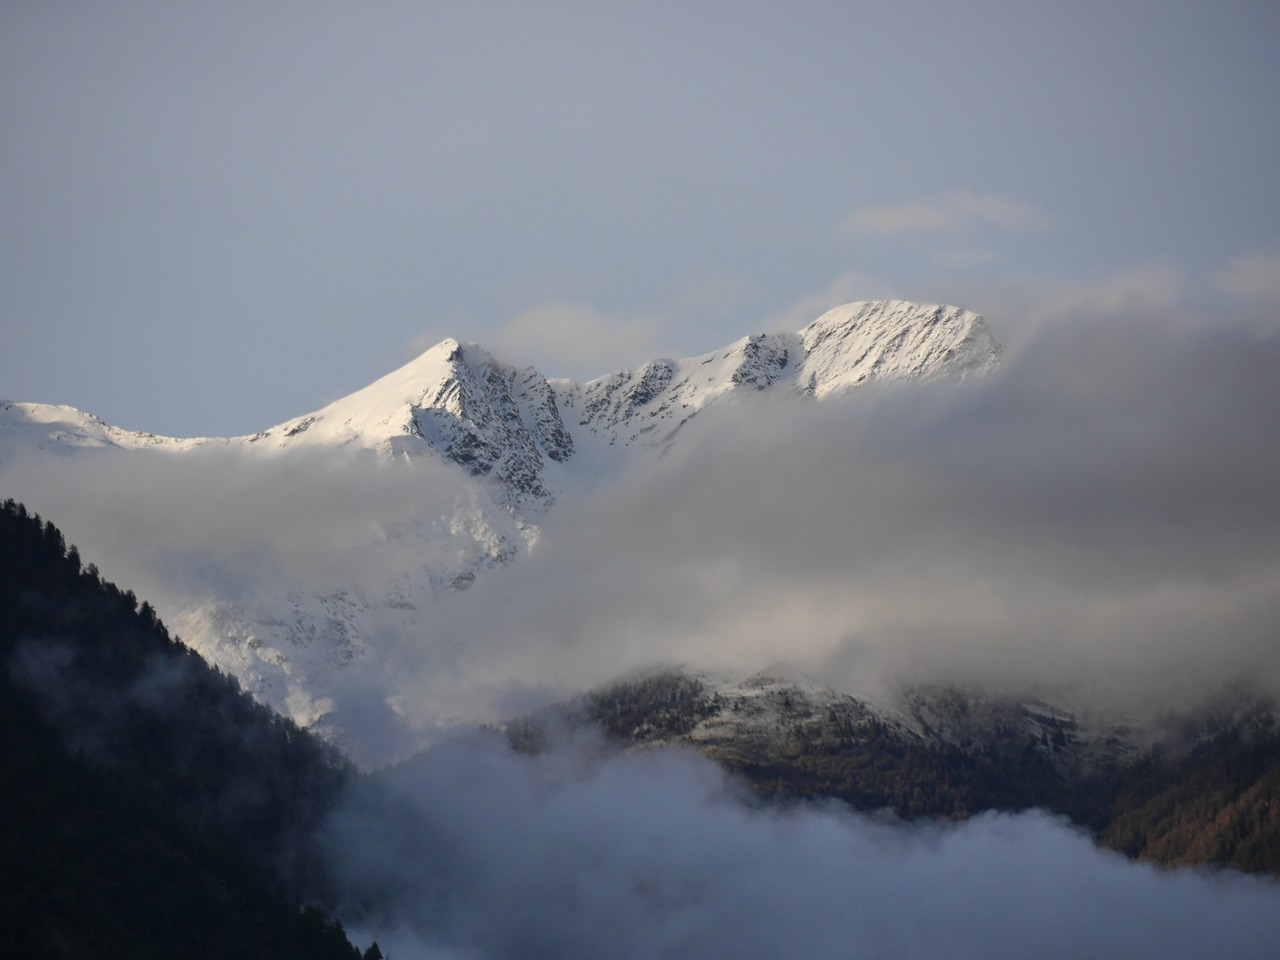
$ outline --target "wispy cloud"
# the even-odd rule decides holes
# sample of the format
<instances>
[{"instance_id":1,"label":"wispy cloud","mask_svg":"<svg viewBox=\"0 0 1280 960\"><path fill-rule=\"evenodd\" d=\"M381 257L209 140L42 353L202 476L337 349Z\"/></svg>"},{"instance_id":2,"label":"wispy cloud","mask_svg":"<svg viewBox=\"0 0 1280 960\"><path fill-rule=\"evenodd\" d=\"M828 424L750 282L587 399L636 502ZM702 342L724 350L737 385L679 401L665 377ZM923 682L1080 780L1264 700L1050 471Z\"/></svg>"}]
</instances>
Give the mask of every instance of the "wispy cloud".
<instances>
[{"instance_id":1,"label":"wispy cloud","mask_svg":"<svg viewBox=\"0 0 1280 960\"><path fill-rule=\"evenodd\" d=\"M655 351L665 322L659 317L620 316L603 312L583 302L548 302L519 313L497 332L492 349L504 360L518 365L533 364L549 376L593 377L646 360Z\"/></svg>"},{"instance_id":2,"label":"wispy cloud","mask_svg":"<svg viewBox=\"0 0 1280 960\"><path fill-rule=\"evenodd\" d=\"M1107 315L1122 317L1140 313L1145 315L1174 310L1187 290L1188 282L1180 271L1166 263L1138 264L1095 280L1073 283L1059 281L1043 292L1031 309L1041 317L1058 318L1080 315L1097 317Z\"/></svg>"},{"instance_id":3,"label":"wispy cloud","mask_svg":"<svg viewBox=\"0 0 1280 960\"><path fill-rule=\"evenodd\" d=\"M708 759L662 750L602 758L597 744L561 745L537 757L512 755L497 739L451 742L384 777L391 801L349 804L330 826L329 864L351 928L365 923L387 954L409 960L468 957L484 960L523 957L855 957L1114 958L1131 956L1260 958L1273 956L1277 889L1259 878L1159 870L1095 848L1083 834L1042 813L984 815L959 825L904 825L858 815L836 805L764 809L747 801Z\"/></svg>"},{"instance_id":4,"label":"wispy cloud","mask_svg":"<svg viewBox=\"0 0 1280 960\"><path fill-rule=\"evenodd\" d=\"M1236 299L1249 303L1272 305L1280 305L1280 248L1266 252L1257 252L1241 256L1235 259L1217 275L1218 286Z\"/></svg>"},{"instance_id":5,"label":"wispy cloud","mask_svg":"<svg viewBox=\"0 0 1280 960\"><path fill-rule=\"evenodd\" d=\"M897 294L887 281L864 272L853 270L843 273L830 282L826 288L800 298L784 309L770 317L766 324L773 330L786 331L795 331L810 323L829 309L847 303L861 300L894 298Z\"/></svg>"},{"instance_id":6,"label":"wispy cloud","mask_svg":"<svg viewBox=\"0 0 1280 960\"><path fill-rule=\"evenodd\" d=\"M982 227L1011 231L1049 228L1054 220L1042 209L1012 197L963 191L954 191L938 199L922 199L898 203L864 207L854 212L840 224L842 232L854 235L955 234Z\"/></svg>"}]
</instances>

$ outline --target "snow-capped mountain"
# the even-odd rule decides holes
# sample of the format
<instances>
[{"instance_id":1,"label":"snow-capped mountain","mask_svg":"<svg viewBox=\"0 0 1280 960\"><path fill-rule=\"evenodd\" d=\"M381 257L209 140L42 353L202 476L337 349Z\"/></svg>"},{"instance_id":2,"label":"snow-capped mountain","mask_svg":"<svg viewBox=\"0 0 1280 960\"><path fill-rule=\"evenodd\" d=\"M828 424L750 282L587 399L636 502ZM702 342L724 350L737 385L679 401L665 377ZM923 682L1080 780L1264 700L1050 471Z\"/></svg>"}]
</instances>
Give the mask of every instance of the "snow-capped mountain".
<instances>
[{"instance_id":1,"label":"snow-capped mountain","mask_svg":"<svg viewBox=\"0 0 1280 960\"><path fill-rule=\"evenodd\" d=\"M695 414L742 391L780 390L817 398L831 397L872 381L986 374L999 363L1000 347L979 315L954 307L912 304L896 300L851 303L828 311L797 334L750 335L721 350L682 360L656 359L634 371L621 372L581 385L559 381L555 387L560 408L575 413L576 426L610 443L663 445Z\"/></svg>"},{"instance_id":2,"label":"snow-capped mountain","mask_svg":"<svg viewBox=\"0 0 1280 960\"><path fill-rule=\"evenodd\" d=\"M69 406L0 402L0 426L6 447L160 449L178 452L223 445L275 452L329 447L371 450L385 461L434 457L455 463L471 475L494 479L497 500L516 507L550 501L556 482L547 464L571 464L580 445L602 438L609 445L661 446L695 414L744 392L771 390L822 399L870 382L983 375L999 364L1000 348L981 316L956 307L872 300L836 307L795 334L754 334L711 353L684 359L656 359L639 367L582 383L547 379L532 367L515 367L496 359L480 346L446 339L382 379L325 407L247 437L179 439L120 429Z\"/></svg>"},{"instance_id":3,"label":"snow-capped mountain","mask_svg":"<svg viewBox=\"0 0 1280 960\"><path fill-rule=\"evenodd\" d=\"M413 745L401 727L445 722L465 711L443 705L424 722L419 696L402 687L402 673L417 673L428 646L439 657L463 640L433 640L441 603L485 573L525 556L576 497L588 495L602 475L629 469L675 444L688 421L764 391L803 404L841 396L868 382L980 376L996 368L1001 350L981 316L955 307L878 300L837 307L796 333L756 334L696 358L654 360L640 367L582 383L548 379L533 368L509 365L477 345L447 339L373 384L312 413L245 437L177 439L123 430L72 408L0 402L0 463L36 450L55 457L57 471L93 470L137 456L141 472L192 459L216 474L220 464L339 464L356 473L396 478L397 490L421 483L426 500L411 495L368 506L375 520L336 547L325 583L289 583L287 571L268 584L202 590L166 581L159 570L150 589L167 621L214 664L234 674L258 699L341 742L363 762L386 759Z\"/></svg>"}]
</instances>

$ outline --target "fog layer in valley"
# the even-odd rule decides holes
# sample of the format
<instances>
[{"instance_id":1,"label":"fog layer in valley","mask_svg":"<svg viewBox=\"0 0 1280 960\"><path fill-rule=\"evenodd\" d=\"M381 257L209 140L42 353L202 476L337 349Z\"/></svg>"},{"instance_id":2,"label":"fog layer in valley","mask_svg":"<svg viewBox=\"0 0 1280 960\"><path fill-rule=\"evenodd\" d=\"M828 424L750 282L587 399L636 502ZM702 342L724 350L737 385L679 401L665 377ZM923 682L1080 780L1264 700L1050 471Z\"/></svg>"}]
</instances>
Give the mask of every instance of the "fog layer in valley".
<instances>
[{"instance_id":1,"label":"fog layer in valley","mask_svg":"<svg viewBox=\"0 0 1280 960\"><path fill-rule=\"evenodd\" d=\"M353 802L331 827L330 849L356 939L376 937L385 954L402 958L656 957L975 958L1261 958L1273 955L1280 892L1272 881L1238 875L1159 870L1095 848L1086 836L1048 814L985 814L962 824L904 824L851 812L840 804L785 809L749 802L708 759L668 750L606 757L588 740L569 743L536 757L515 755L497 738L453 741L393 772L386 780L392 800Z\"/></svg>"}]
</instances>

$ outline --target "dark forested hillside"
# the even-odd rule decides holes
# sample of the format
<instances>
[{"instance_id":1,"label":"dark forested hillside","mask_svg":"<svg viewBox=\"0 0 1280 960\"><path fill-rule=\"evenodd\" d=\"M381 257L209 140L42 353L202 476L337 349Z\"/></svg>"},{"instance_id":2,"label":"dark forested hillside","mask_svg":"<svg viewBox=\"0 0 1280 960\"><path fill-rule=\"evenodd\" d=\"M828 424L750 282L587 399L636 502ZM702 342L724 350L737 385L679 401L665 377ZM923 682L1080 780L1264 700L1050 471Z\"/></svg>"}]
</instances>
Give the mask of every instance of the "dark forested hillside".
<instances>
[{"instance_id":1,"label":"dark forested hillside","mask_svg":"<svg viewBox=\"0 0 1280 960\"><path fill-rule=\"evenodd\" d=\"M300 905L323 882L308 840L351 773L337 753L257 704L170 635L149 606L85 568L56 528L9 500L0 511L0 847L0 953L13 957L274 957L359 958L339 924L318 907Z\"/></svg>"},{"instance_id":2,"label":"dark forested hillside","mask_svg":"<svg viewBox=\"0 0 1280 960\"><path fill-rule=\"evenodd\" d=\"M1265 715L1226 724L1182 749L1162 747L1121 773L1110 786L1107 806L1100 810L1097 824L1100 842L1130 855L1170 865L1220 864L1246 871L1280 875L1280 735L1273 716Z\"/></svg>"}]
</instances>

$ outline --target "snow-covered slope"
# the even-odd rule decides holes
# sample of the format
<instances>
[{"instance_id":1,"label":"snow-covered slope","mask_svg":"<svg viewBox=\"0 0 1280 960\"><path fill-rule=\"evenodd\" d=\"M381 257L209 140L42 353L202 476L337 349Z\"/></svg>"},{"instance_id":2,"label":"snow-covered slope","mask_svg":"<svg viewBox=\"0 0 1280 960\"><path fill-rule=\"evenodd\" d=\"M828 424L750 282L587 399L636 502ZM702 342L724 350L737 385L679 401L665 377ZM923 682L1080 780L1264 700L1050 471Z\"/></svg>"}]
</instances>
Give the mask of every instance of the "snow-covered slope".
<instances>
[{"instance_id":1,"label":"snow-covered slope","mask_svg":"<svg viewBox=\"0 0 1280 960\"><path fill-rule=\"evenodd\" d=\"M5 401L0 401L0 457L16 455L23 451L38 450L61 455L71 454L78 450L125 449L154 449L187 450L211 442L204 439L175 439L142 432L129 431L108 424L97 417L69 406Z\"/></svg>"},{"instance_id":2,"label":"snow-covered slope","mask_svg":"<svg viewBox=\"0 0 1280 960\"><path fill-rule=\"evenodd\" d=\"M804 352L795 378L801 389L817 397L836 394L873 380L895 380L944 375L962 377L986 374L999 363L1000 348L983 319L971 311L940 305L922 305L898 301L875 301L850 304L830 310L800 332Z\"/></svg>"},{"instance_id":3,"label":"snow-covered slope","mask_svg":"<svg viewBox=\"0 0 1280 960\"><path fill-rule=\"evenodd\" d=\"M556 383L556 392L567 419L610 443L662 445L698 411L726 400L741 391L783 391L819 398L839 395L868 382L983 375L999 363L1000 348L981 316L961 308L896 301L869 301L850 304L830 310L796 334L754 334L714 352L682 360L654 360L638 369L599 378L586 384Z\"/></svg>"},{"instance_id":4,"label":"snow-covered slope","mask_svg":"<svg viewBox=\"0 0 1280 960\"><path fill-rule=\"evenodd\" d=\"M573 455L573 441L564 426L547 380L530 366L519 369L497 361L481 347L446 339L403 367L363 389L321 409L250 437L247 442L262 448L280 450L351 445L376 451L382 459L407 461L435 455L462 467L469 475L492 478L497 500L512 506L544 503L551 498L543 479L545 461L564 462Z\"/></svg>"},{"instance_id":5,"label":"snow-covered slope","mask_svg":"<svg viewBox=\"0 0 1280 960\"><path fill-rule=\"evenodd\" d=\"M0 402L0 466L34 451L53 456L57 471L97 469L106 459L154 472L194 454L211 474L252 464L343 464L343 469L398 477L399 489L422 484L424 496L392 498L370 506L377 520L331 549L327 581L290 583L288 571L274 571L269 584L246 578L237 586L192 590L189 577L170 581L157 572L157 607L185 639L265 702L338 740L368 763L403 751L396 724L413 724L402 674L418 673L432 639L438 601L529 552L555 514L596 484L602 472L633 470L650 454L670 447L688 420L765 390L803 403L838 396L871 381L966 377L988 373L998 362L1000 349L980 316L954 307L878 300L836 307L797 333L755 334L700 357L658 360L584 383L549 381L535 369L504 364L477 345L445 340L402 368L321 409L246 437L178 439L122 430L72 408ZM5 491L39 504L39 490ZM137 565L164 562L139 555ZM82 456L94 450L93 468Z\"/></svg>"}]
</instances>

